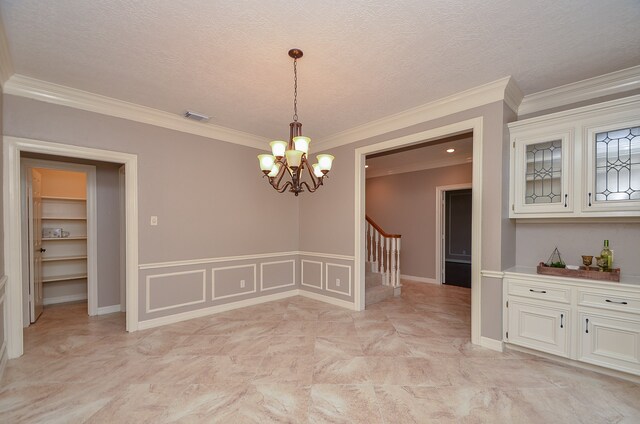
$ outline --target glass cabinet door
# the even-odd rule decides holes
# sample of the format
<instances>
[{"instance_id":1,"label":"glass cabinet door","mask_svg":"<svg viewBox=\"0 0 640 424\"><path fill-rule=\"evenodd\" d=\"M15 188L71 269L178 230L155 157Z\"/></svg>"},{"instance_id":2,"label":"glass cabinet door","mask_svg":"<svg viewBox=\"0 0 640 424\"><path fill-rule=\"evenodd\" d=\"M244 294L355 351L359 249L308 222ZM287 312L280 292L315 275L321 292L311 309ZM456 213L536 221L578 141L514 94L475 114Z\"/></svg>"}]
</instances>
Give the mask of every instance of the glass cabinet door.
<instances>
[{"instance_id":1,"label":"glass cabinet door","mask_svg":"<svg viewBox=\"0 0 640 424\"><path fill-rule=\"evenodd\" d=\"M640 120L629 125L620 125L588 129L587 135L587 145L588 159L586 168L588 185L583 210L588 211L614 207L618 210L638 209L640 205Z\"/></svg>"},{"instance_id":2,"label":"glass cabinet door","mask_svg":"<svg viewBox=\"0 0 640 424\"><path fill-rule=\"evenodd\" d=\"M515 140L515 193L513 212L520 213L570 212L573 210L569 196L568 184L570 179L570 146L569 142L570 134L562 133L549 136Z\"/></svg>"}]
</instances>

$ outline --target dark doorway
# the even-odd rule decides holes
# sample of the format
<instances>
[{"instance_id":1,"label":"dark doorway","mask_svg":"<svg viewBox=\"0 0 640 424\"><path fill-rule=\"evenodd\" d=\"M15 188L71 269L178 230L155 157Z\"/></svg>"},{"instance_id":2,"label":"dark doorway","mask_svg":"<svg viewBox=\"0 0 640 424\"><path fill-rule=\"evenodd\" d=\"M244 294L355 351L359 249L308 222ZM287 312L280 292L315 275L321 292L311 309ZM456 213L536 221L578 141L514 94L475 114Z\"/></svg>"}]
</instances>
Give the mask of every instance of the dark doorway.
<instances>
[{"instance_id":1,"label":"dark doorway","mask_svg":"<svg viewBox=\"0 0 640 424\"><path fill-rule=\"evenodd\" d=\"M465 190L445 191L445 198L445 284L471 288L471 239L472 217L472 189L463 189Z\"/></svg>"}]
</instances>

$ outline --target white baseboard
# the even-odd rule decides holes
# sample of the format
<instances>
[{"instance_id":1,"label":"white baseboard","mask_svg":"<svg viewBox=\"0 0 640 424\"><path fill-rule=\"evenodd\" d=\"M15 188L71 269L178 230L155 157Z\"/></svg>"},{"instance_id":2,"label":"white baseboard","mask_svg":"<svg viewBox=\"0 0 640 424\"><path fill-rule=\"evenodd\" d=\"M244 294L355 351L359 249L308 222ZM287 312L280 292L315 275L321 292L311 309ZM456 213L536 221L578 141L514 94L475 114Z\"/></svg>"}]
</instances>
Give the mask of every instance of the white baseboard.
<instances>
[{"instance_id":1,"label":"white baseboard","mask_svg":"<svg viewBox=\"0 0 640 424\"><path fill-rule=\"evenodd\" d=\"M304 290L298 290L298 294L304 297L334 305L342 307L350 310L354 310L354 303L347 301L338 299L320 294Z\"/></svg>"},{"instance_id":2,"label":"white baseboard","mask_svg":"<svg viewBox=\"0 0 640 424\"><path fill-rule=\"evenodd\" d=\"M122 305L118 304L117 305L113 305L104 307L98 307L97 311L97 315L104 315L114 313L121 312L121 306Z\"/></svg>"},{"instance_id":3,"label":"white baseboard","mask_svg":"<svg viewBox=\"0 0 640 424\"><path fill-rule=\"evenodd\" d=\"M1 381L5 370L7 361L8 359L6 345L6 340L4 340L3 342L2 340L2 345L0 348L0 381Z\"/></svg>"},{"instance_id":4,"label":"white baseboard","mask_svg":"<svg viewBox=\"0 0 640 424\"><path fill-rule=\"evenodd\" d=\"M85 293L83 294L71 295L55 297L51 298L43 298L43 305L50 305L54 304L72 302L76 301L87 300L87 294Z\"/></svg>"},{"instance_id":5,"label":"white baseboard","mask_svg":"<svg viewBox=\"0 0 640 424\"><path fill-rule=\"evenodd\" d=\"M259 297L200 309L153 319L138 322L138 330L148 329L201 317L259 304L273 301L295 296L299 294L297 289L288 291Z\"/></svg>"},{"instance_id":6,"label":"white baseboard","mask_svg":"<svg viewBox=\"0 0 640 424\"><path fill-rule=\"evenodd\" d=\"M503 352L504 350L504 345L502 341L489 338L481 336L480 339L480 346L496 351Z\"/></svg>"},{"instance_id":7,"label":"white baseboard","mask_svg":"<svg viewBox=\"0 0 640 424\"><path fill-rule=\"evenodd\" d=\"M432 278L421 277L406 275L402 275L403 274L400 275L401 279L405 279L411 281L423 283L436 284L440 284L438 281Z\"/></svg>"}]
</instances>

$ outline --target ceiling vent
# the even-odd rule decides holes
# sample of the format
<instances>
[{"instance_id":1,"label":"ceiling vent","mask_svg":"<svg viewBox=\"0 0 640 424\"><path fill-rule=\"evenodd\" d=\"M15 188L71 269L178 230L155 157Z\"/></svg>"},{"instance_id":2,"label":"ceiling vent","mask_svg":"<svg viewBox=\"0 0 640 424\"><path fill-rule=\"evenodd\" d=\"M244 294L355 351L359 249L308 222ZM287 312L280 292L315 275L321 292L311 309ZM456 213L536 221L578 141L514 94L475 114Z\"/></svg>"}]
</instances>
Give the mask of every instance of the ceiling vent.
<instances>
[{"instance_id":1,"label":"ceiling vent","mask_svg":"<svg viewBox=\"0 0 640 424\"><path fill-rule=\"evenodd\" d=\"M200 122L206 122L210 120L210 116L209 116L199 113L191 111L187 111L184 113L184 117L185 117L192 120Z\"/></svg>"}]
</instances>

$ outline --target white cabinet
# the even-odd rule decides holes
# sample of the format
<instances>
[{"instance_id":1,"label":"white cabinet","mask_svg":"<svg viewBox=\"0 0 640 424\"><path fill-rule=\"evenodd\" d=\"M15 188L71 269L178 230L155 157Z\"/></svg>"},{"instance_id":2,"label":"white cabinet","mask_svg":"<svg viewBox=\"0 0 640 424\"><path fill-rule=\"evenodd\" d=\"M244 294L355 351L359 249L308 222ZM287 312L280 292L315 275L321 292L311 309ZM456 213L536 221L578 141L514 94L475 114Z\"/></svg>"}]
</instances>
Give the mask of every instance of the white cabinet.
<instances>
[{"instance_id":1,"label":"white cabinet","mask_svg":"<svg viewBox=\"0 0 640 424\"><path fill-rule=\"evenodd\" d=\"M512 145L511 154L511 177L510 182L511 218L636 217L640 217L640 96L632 96L627 98L515 122L509 124Z\"/></svg>"},{"instance_id":2,"label":"white cabinet","mask_svg":"<svg viewBox=\"0 0 640 424\"><path fill-rule=\"evenodd\" d=\"M536 275L534 269L521 270L505 273L504 281L505 308L504 312L505 338L506 343L520 346L624 372L640 375L640 282L638 278L616 283Z\"/></svg>"},{"instance_id":3,"label":"white cabinet","mask_svg":"<svg viewBox=\"0 0 640 424\"><path fill-rule=\"evenodd\" d=\"M542 302L527 303L517 300L510 300L508 309L508 338L509 342L530 348L566 357L569 356L570 341L569 336L569 309Z\"/></svg>"},{"instance_id":4,"label":"white cabinet","mask_svg":"<svg viewBox=\"0 0 640 424\"><path fill-rule=\"evenodd\" d=\"M599 311L581 310L579 316L581 334L579 346L578 359L581 361L618 370L636 374L640 374L640 319L633 319L629 316L607 314L603 314Z\"/></svg>"}]
</instances>

